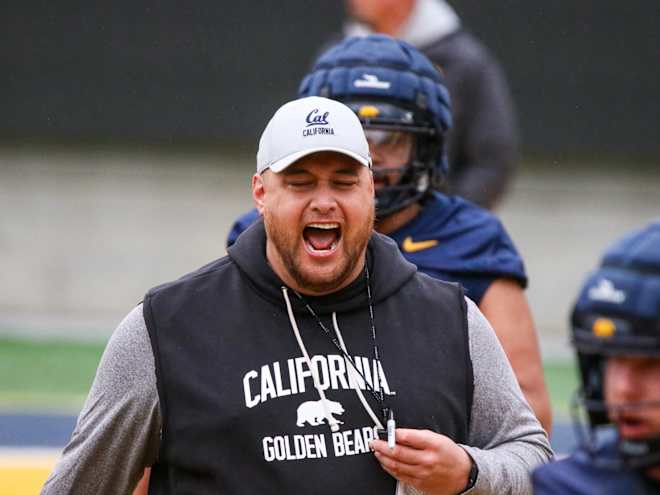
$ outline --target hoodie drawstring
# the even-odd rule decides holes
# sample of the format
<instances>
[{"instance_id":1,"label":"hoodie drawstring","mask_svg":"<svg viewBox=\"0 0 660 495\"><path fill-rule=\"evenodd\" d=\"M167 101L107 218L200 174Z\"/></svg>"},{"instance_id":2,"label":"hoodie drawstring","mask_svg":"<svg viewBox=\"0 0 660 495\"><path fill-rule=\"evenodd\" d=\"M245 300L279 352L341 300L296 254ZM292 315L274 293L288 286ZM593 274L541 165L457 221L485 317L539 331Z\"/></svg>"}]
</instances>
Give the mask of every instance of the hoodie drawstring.
<instances>
[{"instance_id":1,"label":"hoodie drawstring","mask_svg":"<svg viewBox=\"0 0 660 495\"><path fill-rule=\"evenodd\" d=\"M384 428L382 424L366 400L358 384L356 371L348 360L344 357L348 374L349 388L354 388L364 408L374 422L375 428L380 429ZM338 325L335 311L332 315L333 326L341 346L345 354L348 355L348 352Z\"/></svg>"},{"instance_id":2,"label":"hoodie drawstring","mask_svg":"<svg viewBox=\"0 0 660 495\"><path fill-rule=\"evenodd\" d=\"M299 347L311 372L315 388L319 394L323 408L324 414L332 432L337 432L339 429L339 423L330 412L324 392L320 384L320 380L316 369L312 364L311 360L304 344L297 325L286 287L282 287L282 292L287 308L290 323L297 341ZM358 384L357 372L347 358L348 352L339 329L336 316L336 311L332 313L333 326L341 347L345 354L344 358L348 374L349 388L354 388L363 407L374 422L374 427L378 429L384 429L382 424L366 400Z\"/></svg>"},{"instance_id":3,"label":"hoodie drawstring","mask_svg":"<svg viewBox=\"0 0 660 495\"><path fill-rule=\"evenodd\" d=\"M290 322L299 347L312 374L314 385L320 397L325 417L333 433L339 431L339 426L338 421L334 418L330 412L324 392L320 385L320 380L318 376L316 368L312 364L311 360L302 340L293 312L291 304L288 295L287 287L282 287L282 290L285 301Z\"/></svg>"}]
</instances>

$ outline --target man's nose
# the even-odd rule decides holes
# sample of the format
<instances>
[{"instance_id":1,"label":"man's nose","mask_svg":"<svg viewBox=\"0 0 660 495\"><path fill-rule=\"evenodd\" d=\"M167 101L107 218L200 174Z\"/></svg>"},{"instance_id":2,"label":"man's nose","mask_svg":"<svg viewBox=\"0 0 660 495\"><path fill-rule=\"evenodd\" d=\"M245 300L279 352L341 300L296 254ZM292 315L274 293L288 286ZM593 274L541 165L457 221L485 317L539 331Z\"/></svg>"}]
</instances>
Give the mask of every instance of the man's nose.
<instances>
[{"instance_id":1,"label":"man's nose","mask_svg":"<svg viewBox=\"0 0 660 495\"><path fill-rule=\"evenodd\" d=\"M325 186L318 188L315 192L311 204L311 206L314 211L325 214L332 212L336 209L337 205L335 194L333 192L329 187Z\"/></svg>"}]
</instances>

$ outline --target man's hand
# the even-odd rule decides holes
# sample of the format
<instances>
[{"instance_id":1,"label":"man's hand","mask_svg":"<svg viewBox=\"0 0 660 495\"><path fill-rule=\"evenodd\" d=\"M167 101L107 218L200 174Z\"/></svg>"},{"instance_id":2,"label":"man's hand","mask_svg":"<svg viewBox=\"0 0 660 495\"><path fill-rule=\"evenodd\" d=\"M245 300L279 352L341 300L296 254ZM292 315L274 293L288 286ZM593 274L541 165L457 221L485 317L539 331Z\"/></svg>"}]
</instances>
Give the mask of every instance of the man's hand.
<instances>
[{"instance_id":1,"label":"man's hand","mask_svg":"<svg viewBox=\"0 0 660 495\"><path fill-rule=\"evenodd\" d=\"M385 471L400 481L409 485L430 495L455 495L461 493L466 487L471 466L471 460L467 452L448 437L428 430L404 429L396 429L396 445L394 449L389 449L386 442L380 439L370 442L376 457Z\"/></svg>"}]
</instances>

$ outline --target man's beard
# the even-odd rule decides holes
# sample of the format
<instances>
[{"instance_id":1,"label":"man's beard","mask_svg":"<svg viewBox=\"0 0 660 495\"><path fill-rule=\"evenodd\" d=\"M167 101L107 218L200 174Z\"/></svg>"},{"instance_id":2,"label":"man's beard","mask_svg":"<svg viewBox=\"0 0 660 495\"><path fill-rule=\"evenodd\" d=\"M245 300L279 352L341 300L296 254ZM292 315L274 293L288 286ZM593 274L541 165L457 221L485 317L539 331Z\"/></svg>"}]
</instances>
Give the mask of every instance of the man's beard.
<instances>
[{"instance_id":1,"label":"man's beard","mask_svg":"<svg viewBox=\"0 0 660 495\"><path fill-rule=\"evenodd\" d=\"M281 222L273 217L266 209L263 214L267 236L281 259L286 270L289 275L303 291L315 294L326 294L332 292L342 286L348 277L355 269L373 232L374 220L373 207L372 212L363 225L349 237L346 232L342 232L343 255L333 270L329 273L318 274L312 273L305 273L305 269L296 254L301 248L300 244L304 242L301 236L292 237L286 228L281 227Z\"/></svg>"}]
</instances>

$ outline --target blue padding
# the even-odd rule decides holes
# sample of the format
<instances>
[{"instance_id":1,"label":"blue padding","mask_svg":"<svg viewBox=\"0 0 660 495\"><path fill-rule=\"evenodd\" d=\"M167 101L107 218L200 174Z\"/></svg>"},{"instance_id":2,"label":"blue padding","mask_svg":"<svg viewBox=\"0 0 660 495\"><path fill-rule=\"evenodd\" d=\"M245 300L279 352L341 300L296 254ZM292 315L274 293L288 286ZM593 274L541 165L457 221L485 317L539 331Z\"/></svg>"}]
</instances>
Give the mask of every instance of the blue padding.
<instances>
[{"instance_id":1,"label":"blue padding","mask_svg":"<svg viewBox=\"0 0 660 495\"><path fill-rule=\"evenodd\" d=\"M660 221L655 221L646 227L627 235L610 246L606 251L600 268L589 274L577 300L575 308L578 313L587 313L623 315L634 318L653 319L660 319Z\"/></svg>"},{"instance_id":2,"label":"blue padding","mask_svg":"<svg viewBox=\"0 0 660 495\"><path fill-rule=\"evenodd\" d=\"M608 248L603 258L603 265L627 267L647 271L654 271L660 275L660 218L642 229L633 232L625 236Z\"/></svg>"},{"instance_id":3,"label":"blue padding","mask_svg":"<svg viewBox=\"0 0 660 495\"><path fill-rule=\"evenodd\" d=\"M371 35L366 37L354 37L343 40L320 56L314 65L311 72L302 81L298 92L300 97L318 95L341 100L363 97L378 99L390 102L402 102L411 107L424 111L430 115L439 136L444 136L452 124L450 97L442 76L430 60L415 48L405 42L383 35ZM444 147L437 153L436 164L444 175L448 172Z\"/></svg>"}]
</instances>

